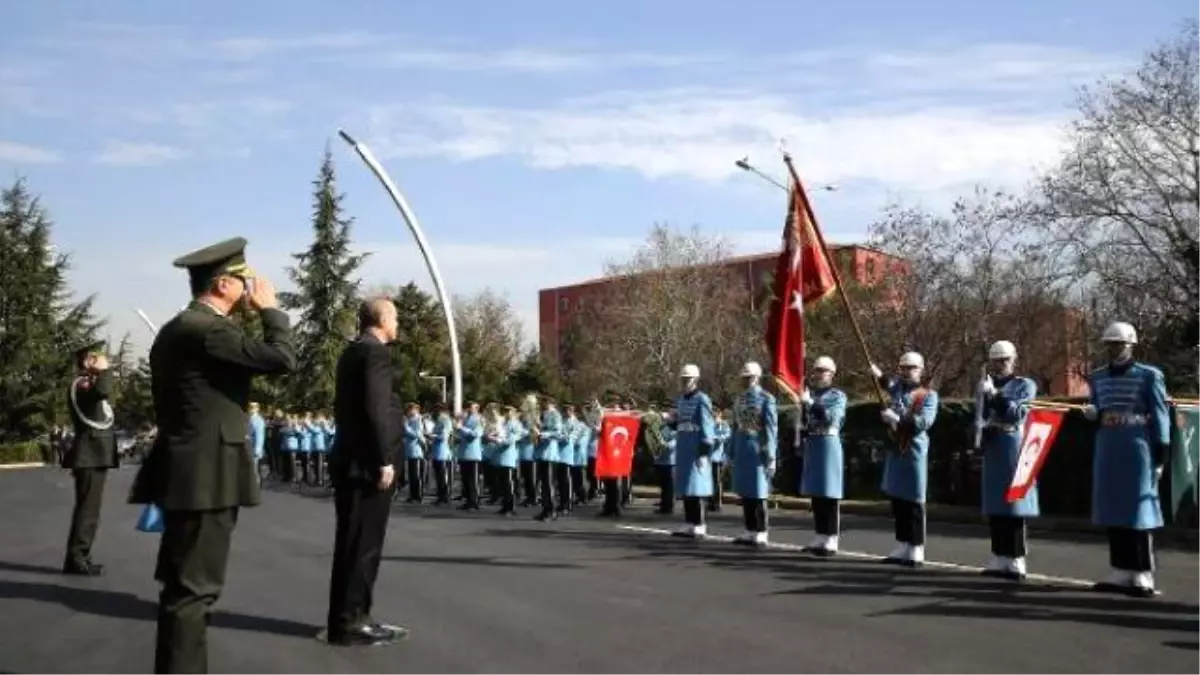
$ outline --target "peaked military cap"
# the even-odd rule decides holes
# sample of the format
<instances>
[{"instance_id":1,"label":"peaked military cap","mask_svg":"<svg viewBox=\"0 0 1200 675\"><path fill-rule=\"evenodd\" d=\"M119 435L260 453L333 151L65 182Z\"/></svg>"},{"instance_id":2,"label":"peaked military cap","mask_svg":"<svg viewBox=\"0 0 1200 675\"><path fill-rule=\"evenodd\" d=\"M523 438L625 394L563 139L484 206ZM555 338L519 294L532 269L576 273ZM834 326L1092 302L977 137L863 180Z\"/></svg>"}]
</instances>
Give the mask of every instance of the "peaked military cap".
<instances>
[{"instance_id":1,"label":"peaked military cap","mask_svg":"<svg viewBox=\"0 0 1200 675\"><path fill-rule=\"evenodd\" d=\"M84 359L89 355L95 353L103 353L107 342L106 340L93 340L93 341L81 344L74 352L75 358L80 361Z\"/></svg>"},{"instance_id":2,"label":"peaked military cap","mask_svg":"<svg viewBox=\"0 0 1200 675\"><path fill-rule=\"evenodd\" d=\"M219 276L226 275L247 278L257 276L245 260L245 248L248 242L245 238L237 237L191 252L173 261L174 267L187 269L193 281L208 283Z\"/></svg>"}]
</instances>

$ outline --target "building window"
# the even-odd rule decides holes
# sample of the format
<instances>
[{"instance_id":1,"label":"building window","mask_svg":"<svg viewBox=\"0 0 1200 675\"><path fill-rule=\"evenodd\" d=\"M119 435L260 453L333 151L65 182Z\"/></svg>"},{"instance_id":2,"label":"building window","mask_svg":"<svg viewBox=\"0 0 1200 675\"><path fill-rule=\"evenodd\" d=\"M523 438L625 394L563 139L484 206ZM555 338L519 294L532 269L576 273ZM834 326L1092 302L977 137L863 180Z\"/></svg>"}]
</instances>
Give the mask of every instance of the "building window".
<instances>
[{"instance_id":1,"label":"building window","mask_svg":"<svg viewBox=\"0 0 1200 675\"><path fill-rule=\"evenodd\" d=\"M876 280L876 262L874 258L868 257L865 261L865 276L867 281L871 282Z\"/></svg>"},{"instance_id":2,"label":"building window","mask_svg":"<svg viewBox=\"0 0 1200 675\"><path fill-rule=\"evenodd\" d=\"M581 297L576 300L576 311L582 311L584 307L584 299L585 298Z\"/></svg>"},{"instance_id":3,"label":"building window","mask_svg":"<svg viewBox=\"0 0 1200 675\"><path fill-rule=\"evenodd\" d=\"M561 312L565 312L569 311L570 307L570 302L569 298L565 297L559 297L559 309Z\"/></svg>"}]
</instances>

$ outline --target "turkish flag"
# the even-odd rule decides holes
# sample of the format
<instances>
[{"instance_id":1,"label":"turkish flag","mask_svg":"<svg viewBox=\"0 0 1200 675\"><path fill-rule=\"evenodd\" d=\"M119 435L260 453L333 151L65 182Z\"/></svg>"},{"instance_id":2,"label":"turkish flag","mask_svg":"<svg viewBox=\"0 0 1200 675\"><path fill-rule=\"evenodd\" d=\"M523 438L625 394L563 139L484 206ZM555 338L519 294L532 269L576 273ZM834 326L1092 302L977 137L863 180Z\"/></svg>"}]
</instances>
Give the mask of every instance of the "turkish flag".
<instances>
[{"instance_id":1,"label":"turkish flag","mask_svg":"<svg viewBox=\"0 0 1200 675\"><path fill-rule=\"evenodd\" d=\"M773 289L774 300L767 323L766 342L771 354L772 373L779 386L790 395L797 398L804 387L805 342L804 337L804 305L819 301L836 289L836 279L813 220L811 207L802 186L794 181L790 195L789 210L784 229L782 250L777 260Z\"/></svg>"},{"instance_id":2,"label":"turkish flag","mask_svg":"<svg viewBox=\"0 0 1200 675\"><path fill-rule=\"evenodd\" d=\"M627 413L610 413L606 412L602 419L596 459L596 478L622 478L631 475L635 445L640 427L640 419L635 415Z\"/></svg>"},{"instance_id":3,"label":"turkish flag","mask_svg":"<svg viewBox=\"0 0 1200 675\"><path fill-rule=\"evenodd\" d=\"M1006 496L1007 502L1011 503L1023 499L1033 485L1047 457L1064 418L1064 411L1034 408L1030 411L1024 427L1021 446L1016 469Z\"/></svg>"}]
</instances>

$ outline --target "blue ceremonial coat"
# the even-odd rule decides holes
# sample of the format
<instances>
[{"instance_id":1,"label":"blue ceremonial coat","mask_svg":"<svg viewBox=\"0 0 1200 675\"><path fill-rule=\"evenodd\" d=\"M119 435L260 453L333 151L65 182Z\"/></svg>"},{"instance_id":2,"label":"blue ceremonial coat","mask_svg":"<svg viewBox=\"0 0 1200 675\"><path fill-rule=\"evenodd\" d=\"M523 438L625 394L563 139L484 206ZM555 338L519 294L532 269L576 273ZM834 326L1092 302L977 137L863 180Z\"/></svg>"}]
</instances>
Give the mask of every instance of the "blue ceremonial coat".
<instances>
[{"instance_id":1,"label":"blue ceremonial coat","mask_svg":"<svg viewBox=\"0 0 1200 675\"><path fill-rule=\"evenodd\" d=\"M597 457L600 433L601 428L598 423L595 427L589 427L589 442L587 452L588 459L594 459Z\"/></svg>"},{"instance_id":2,"label":"blue ceremonial coat","mask_svg":"<svg viewBox=\"0 0 1200 675\"><path fill-rule=\"evenodd\" d=\"M592 436L591 429L584 421L579 421L578 432L578 437L576 442L574 466L583 467L587 467L589 456L595 455L589 455L592 444Z\"/></svg>"},{"instance_id":3,"label":"blue ceremonial coat","mask_svg":"<svg viewBox=\"0 0 1200 675\"><path fill-rule=\"evenodd\" d=\"M1018 377L995 379L996 393L986 402L983 414L985 424L981 440L981 449L983 453L981 502L984 516L1001 516L1035 517L1039 515L1039 502L1037 486L1033 485L1024 498L1011 504L1007 502L1006 495L1017 468L1024 427L1031 401L1036 397L1037 387L1032 379Z\"/></svg>"},{"instance_id":4,"label":"blue ceremonial coat","mask_svg":"<svg viewBox=\"0 0 1200 675\"><path fill-rule=\"evenodd\" d=\"M517 420L509 419L505 426L506 437L505 442L494 458L496 465L505 468L516 468L518 461L518 454L517 445L521 439L529 435L523 424Z\"/></svg>"},{"instance_id":5,"label":"blue ceremonial coat","mask_svg":"<svg viewBox=\"0 0 1200 675\"><path fill-rule=\"evenodd\" d=\"M809 391L813 401L809 407L808 427L804 442L803 470L800 485L800 495L833 499L842 499L844 495L844 457L841 434L845 419L847 397L840 389L830 388Z\"/></svg>"},{"instance_id":6,"label":"blue ceremonial coat","mask_svg":"<svg viewBox=\"0 0 1200 675\"><path fill-rule=\"evenodd\" d=\"M287 424L284 428L284 449L288 452L298 452L300 447L300 437L299 428L293 424Z\"/></svg>"},{"instance_id":7,"label":"blue ceremonial coat","mask_svg":"<svg viewBox=\"0 0 1200 675\"><path fill-rule=\"evenodd\" d=\"M446 414L442 414L434 421L432 448L431 454L434 461L452 461L453 455L450 444L450 436L453 425L450 416Z\"/></svg>"},{"instance_id":8,"label":"blue ceremonial coat","mask_svg":"<svg viewBox=\"0 0 1200 675\"><path fill-rule=\"evenodd\" d=\"M1163 518L1153 466L1153 444L1166 445L1170 442L1170 417L1163 375L1156 367L1132 362L1126 367L1108 366L1093 371L1090 379L1091 401L1098 411L1099 428L1096 433L1093 472L1092 517L1097 526L1150 530L1163 527Z\"/></svg>"},{"instance_id":9,"label":"blue ceremonial coat","mask_svg":"<svg viewBox=\"0 0 1200 675\"><path fill-rule=\"evenodd\" d=\"M554 463L559 461L559 441L563 431L563 419L558 410L549 410L542 413L539 439L534 456L537 461L541 461Z\"/></svg>"},{"instance_id":10,"label":"blue ceremonial coat","mask_svg":"<svg viewBox=\"0 0 1200 675\"><path fill-rule=\"evenodd\" d=\"M675 431L669 424L664 422L660 428L660 435L663 442L663 446L659 455L654 462L656 466L674 466L676 462L677 446L676 437L677 435Z\"/></svg>"},{"instance_id":11,"label":"blue ceremonial coat","mask_svg":"<svg viewBox=\"0 0 1200 675\"><path fill-rule=\"evenodd\" d=\"M255 413L249 416L249 436L254 459L262 459L265 453L266 423L260 414Z\"/></svg>"},{"instance_id":12,"label":"blue ceremonial coat","mask_svg":"<svg viewBox=\"0 0 1200 675\"><path fill-rule=\"evenodd\" d=\"M765 499L770 496L772 489L770 473L775 469L778 455L778 421L776 400L773 395L757 385L748 389L739 396L734 405L734 418L732 423L731 458L733 466L732 490L744 499Z\"/></svg>"},{"instance_id":13,"label":"blue ceremonial coat","mask_svg":"<svg viewBox=\"0 0 1200 675\"><path fill-rule=\"evenodd\" d=\"M421 459L424 457L424 450L421 441L423 433L423 425L421 417L419 416L409 416L405 418L403 430L403 442L404 456L406 460Z\"/></svg>"},{"instance_id":14,"label":"blue ceremonial coat","mask_svg":"<svg viewBox=\"0 0 1200 675\"><path fill-rule=\"evenodd\" d=\"M312 451L316 453L325 453L330 446L327 443L327 422L315 422L312 426L313 432Z\"/></svg>"},{"instance_id":15,"label":"blue ceremonial coat","mask_svg":"<svg viewBox=\"0 0 1200 675\"><path fill-rule=\"evenodd\" d=\"M712 465L710 457L715 439L715 421L712 403L707 394L697 390L681 395L676 402L676 414L670 423L676 433L676 455L675 474L676 488L685 497L710 497L713 493Z\"/></svg>"},{"instance_id":16,"label":"blue ceremonial coat","mask_svg":"<svg viewBox=\"0 0 1200 675\"><path fill-rule=\"evenodd\" d=\"M468 415L458 430L458 461L483 461L482 424L478 415Z\"/></svg>"},{"instance_id":17,"label":"blue ceremonial coat","mask_svg":"<svg viewBox=\"0 0 1200 675\"><path fill-rule=\"evenodd\" d=\"M299 446L299 451L303 453L311 452L312 448L312 436L314 431L308 423L304 423L302 422L298 428Z\"/></svg>"},{"instance_id":18,"label":"blue ceremonial coat","mask_svg":"<svg viewBox=\"0 0 1200 675\"><path fill-rule=\"evenodd\" d=\"M576 445L578 440L581 423L575 418L566 418L563 423L563 428L562 437L559 443L558 454L558 463L573 466L575 462Z\"/></svg>"},{"instance_id":19,"label":"blue ceremonial coat","mask_svg":"<svg viewBox=\"0 0 1200 675\"><path fill-rule=\"evenodd\" d=\"M535 461L535 450L530 429L523 422L518 421L523 431L517 442L518 457L520 462L530 462Z\"/></svg>"},{"instance_id":20,"label":"blue ceremonial coat","mask_svg":"<svg viewBox=\"0 0 1200 675\"><path fill-rule=\"evenodd\" d=\"M925 503L927 494L929 437L927 432L936 420L939 399L936 391L928 390L920 409L912 410L920 386L893 379L887 388L891 401L890 408L900 415L899 433L908 435L911 439L907 451L902 453L899 447L891 448L886 454L882 491L893 498L916 503Z\"/></svg>"},{"instance_id":21,"label":"blue ceremonial coat","mask_svg":"<svg viewBox=\"0 0 1200 675\"><path fill-rule=\"evenodd\" d=\"M729 424L724 421L715 421L714 440L714 446L711 458L712 463L724 463L728 461L726 452L731 436L731 429Z\"/></svg>"}]
</instances>

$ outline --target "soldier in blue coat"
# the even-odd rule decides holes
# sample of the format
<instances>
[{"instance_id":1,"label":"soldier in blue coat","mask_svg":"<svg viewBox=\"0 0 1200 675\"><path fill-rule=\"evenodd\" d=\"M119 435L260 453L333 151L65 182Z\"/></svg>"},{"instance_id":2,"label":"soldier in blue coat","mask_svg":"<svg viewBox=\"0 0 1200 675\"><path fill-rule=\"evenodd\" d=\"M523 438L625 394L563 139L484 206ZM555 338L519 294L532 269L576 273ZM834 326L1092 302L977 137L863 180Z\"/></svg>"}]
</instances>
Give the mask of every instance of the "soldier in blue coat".
<instances>
[{"instance_id":1,"label":"soldier in blue coat","mask_svg":"<svg viewBox=\"0 0 1200 675\"><path fill-rule=\"evenodd\" d=\"M507 406L504 411L504 427L505 439L502 450L497 455L497 469L499 473L498 479L502 498L502 508L496 513L503 516L512 516L516 514L515 492L516 470L519 460L517 445L522 438L529 435L521 421L519 412L514 406Z\"/></svg>"},{"instance_id":2,"label":"soldier in blue coat","mask_svg":"<svg viewBox=\"0 0 1200 675\"><path fill-rule=\"evenodd\" d=\"M1038 388L1032 379L1013 376L1017 348L1009 341L998 341L989 347L987 371L977 387L977 403L981 403L979 448L983 455L981 500L983 513L989 520L992 556L983 570L983 575L1019 580L1026 576L1026 520L1039 515L1038 493L1036 485L1019 501L1008 503L1006 496L1017 468L1025 421Z\"/></svg>"},{"instance_id":3,"label":"soldier in blue coat","mask_svg":"<svg viewBox=\"0 0 1200 675\"><path fill-rule=\"evenodd\" d=\"M600 484L596 471L596 464L600 437L603 409L596 398L588 406L585 422L588 426L588 436L589 440L587 451L587 486L584 501L588 504L599 496Z\"/></svg>"},{"instance_id":4,"label":"soldier in blue coat","mask_svg":"<svg viewBox=\"0 0 1200 675\"><path fill-rule=\"evenodd\" d=\"M525 430L517 445L519 461L519 474L522 497L522 506L531 507L537 504L537 479L535 453L535 431L539 424L539 407L536 394L528 394L523 402L520 410L522 426Z\"/></svg>"},{"instance_id":5,"label":"soldier in blue coat","mask_svg":"<svg viewBox=\"0 0 1200 675\"><path fill-rule=\"evenodd\" d=\"M727 420L725 411L718 410L715 414L714 429L714 449L711 457L713 481L713 495L708 501L709 510L713 512L720 512L722 508L724 489L724 472L728 459L727 453L731 432L731 428Z\"/></svg>"},{"instance_id":6,"label":"soldier in blue coat","mask_svg":"<svg viewBox=\"0 0 1200 675\"><path fill-rule=\"evenodd\" d=\"M651 447L651 452L656 452L653 459L660 490L660 499L657 513L664 515L673 515L674 511L676 495L675 468L677 449L677 435L673 427L668 423L674 419L675 410L665 405L665 409L661 416L662 424L657 428L660 439L659 445Z\"/></svg>"},{"instance_id":7,"label":"soldier in blue coat","mask_svg":"<svg viewBox=\"0 0 1200 675\"><path fill-rule=\"evenodd\" d=\"M814 361L809 377L809 386L801 395L801 403L808 411L808 424L803 440L804 459L799 494L810 497L816 538L804 549L816 555L827 557L835 555L839 547L840 525L840 501L844 495L844 461L841 433L845 418L847 398L844 392L832 386L837 366L831 357L821 356Z\"/></svg>"},{"instance_id":8,"label":"soldier in blue coat","mask_svg":"<svg viewBox=\"0 0 1200 675\"><path fill-rule=\"evenodd\" d=\"M558 517L554 502L554 481L555 475L554 466L558 463L559 443L564 431L562 417L553 399L545 398L535 454L537 462L537 478L539 485L542 510L534 519L538 521L554 520Z\"/></svg>"},{"instance_id":9,"label":"soldier in blue coat","mask_svg":"<svg viewBox=\"0 0 1200 675\"><path fill-rule=\"evenodd\" d=\"M435 418L432 430L427 439L427 445L430 449L436 493L435 505L450 504L450 477L453 460L450 439L453 428L453 421L447 412L445 403L438 403L435 407Z\"/></svg>"},{"instance_id":10,"label":"soldier in blue coat","mask_svg":"<svg viewBox=\"0 0 1200 675\"><path fill-rule=\"evenodd\" d=\"M574 405L567 404L564 409L565 415L558 451L558 460L555 466L555 481L558 499L557 511L560 516L565 516L573 510L574 494L572 479L572 472L575 462L576 445L579 439L581 425L577 417Z\"/></svg>"},{"instance_id":11,"label":"soldier in blue coat","mask_svg":"<svg viewBox=\"0 0 1200 675\"><path fill-rule=\"evenodd\" d=\"M702 537L706 535L705 505L708 498L712 496L712 467L710 458L715 440L715 428L712 402L708 395L699 390L698 383L700 375L699 367L688 363L682 369L680 375L684 392L676 401L675 413L667 424L675 431L676 454L675 477L676 485L683 495L685 524L673 534L681 536Z\"/></svg>"},{"instance_id":12,"label":"soldier in blue coat","mask_svg":"<svg viewBox=\"0 0 1200 675\"><path fill-rule=\"evenodd\" d=\"M886 379L878 367L871 365L872 373L886 389L892 403L881 412L881 419L892 431L899 442L886 453L882 491L891 498L897 545L884 562L912 567L923 565L926 528L925 507L928 473L929 428L935 423L938 407L938 393L920 384L925 362L918 352L906 352L899 360L898 377Z\"/></svg>"},{"instance_id":13,"label":"soldier in blue coat","mask_svg":"<svg viewBox=\"0 0 1200 675\"><path fill-rule=\"evenodd\" d=\"M1170 448L1170 416L1163 374L1158 368L1133 361L1133 346L1138 343L1135 329L1129 323L1117 322L1107 327L1102 337L1109 355L1109 364L1093 371L1090 378L1091 402L1083 411L1086 418L1100 422L1095 437L1092 508L1093 523L1108 528L1111 574L1104 582L1096 584L1096 590L1121 592L1141 597L1151 597L1157 593L1153 576L1154 560L1152 532L1164 524L1157 486Z\"/></svg>"},{"instance_id":14,"label":"soldier in blue coat","mask_svg":"<svg viewBox=\"0 0 1200 675\"><path fill-rule=\"evenodd\" d=\"M588 486L585 480L589 458L589 450L592 435L590 424L581 416L577 421L577 437L575 447L574 461L571 468L571 476L573 499L573 504L578 505L586 503Z\"/></svg>"},{"instance_id":15,"label":"soldier in blue coat","mask_svg":"<svg viewBox=\"0 0 1200 675\"><path fill-rule=\"evenodd\" d=\"M456 429L458 440L458 458L461 469L460 475L463 503L458 510L479 510L479 469L483 456L483 424L479 414L479 403L469 401L467 413Z\"/></svg>"},{"instance_id":16,"label":"soldier in blue coat","mask_svg":"<svg viewBox=\"0 0 1200 675\"><path fill-rule=\"evenodd\" d=\"M409 495L405 503L421 503L423 499L423 484L424 436L423 423L420 412L420 406L415 403L408 403L403 428L403 448L407 471Z\"/></svg>"},{"instance_id":17,"label":"soldier in blue coat","mask_svg":"<svg viewBox=\"0 0 1200 675\"><path fill-rule=\"evenodd\" d=\"M764 546L768 543L767 501L772 491L772 483L777 466L778 415L775 397L761 387L762 367L756 362L748 362L740 373L747 388L734 402L730 453L733 466L733 489L741 498L746 532L733 540L734 544Z\"/></svg>"}]
</instances>

